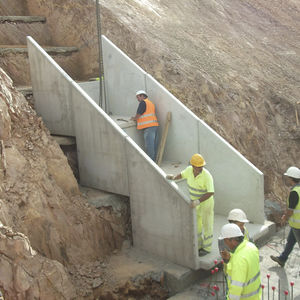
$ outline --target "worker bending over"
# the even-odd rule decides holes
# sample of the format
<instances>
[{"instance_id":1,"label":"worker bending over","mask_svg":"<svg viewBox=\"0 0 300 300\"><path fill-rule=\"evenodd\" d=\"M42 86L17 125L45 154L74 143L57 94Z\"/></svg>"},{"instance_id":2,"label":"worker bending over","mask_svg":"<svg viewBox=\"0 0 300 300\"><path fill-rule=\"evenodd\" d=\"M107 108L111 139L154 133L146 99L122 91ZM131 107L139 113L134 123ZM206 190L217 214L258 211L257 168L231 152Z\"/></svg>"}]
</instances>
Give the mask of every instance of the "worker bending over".
<instances>
[{"instance_id":1,"label":"worker bending over","mask_svg":"<svg viewBox=\"0 0 300 300\"><path fill-rule=\"evenodd\" d=\"M144 141L145 145L145 151L152 160L155 161L157 152L158 142L158 130L159 124L155 112L155 105L149 100L146 92L142 90L136 92L136 97L139 103L139 105L135 116L130 119L137 122L137 130L143 130Z\"/></svg>"},{"instance_id":2,"label":"worker bending over","mask_svg":"<svg viewBox=\"0 0 300 300\"><path fill-rule=\"evenodd\" d=\"M191 207L196 208L197 220L198 244L199 256L203 256L209 253L212 247L214 215L214 187L213 178L209 171L203 167L207 164L206 163L203 157L199 154L195 154L191 157L190 162L191 166L189 166L179 174L175 176L170 174L165 178L173 180L186 179L189 191L191 202Z\"/></svg>"},{"instance_id":3,"label":"worker bending over","mask_svg":"<svg viewBox=\"0 0 300 300\"><path fill-rule=\"evenodd\" d=\"M259 253L257 247L252 243L244 239L243 233L237 225L233 223L222 226L221 233L219 240L219 244L221 256L223 257L222 252L228 250L230 254L229 260L226 266L227 284L227 292L226 299L229 300L241 299L252 300L261 300L262 291L261 286L261 282L259 260ZM220 241L223 242L223 247L220 246Z\"/></svg>"}]
</instances>

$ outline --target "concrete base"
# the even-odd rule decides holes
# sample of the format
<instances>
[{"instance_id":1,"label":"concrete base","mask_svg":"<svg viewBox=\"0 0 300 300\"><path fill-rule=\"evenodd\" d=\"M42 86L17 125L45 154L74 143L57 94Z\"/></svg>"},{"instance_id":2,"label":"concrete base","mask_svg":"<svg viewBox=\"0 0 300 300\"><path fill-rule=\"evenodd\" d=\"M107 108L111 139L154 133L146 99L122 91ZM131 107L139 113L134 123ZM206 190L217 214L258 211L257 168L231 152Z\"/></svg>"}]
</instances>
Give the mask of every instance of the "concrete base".
<instances>
[{"instance_id":1,"label":"concrete base","mask_svg":"<svg viewBox=\"0 0 300 300\"><path fill-rule=\"evenodd\" d=\"M83 196L87 199L88 203L96 208L111 206L115 212L121 212L125 205L126 205L123 201L128 199L128 197L103 191L87 187L81 186L79 188Z\"/></svg>"}]
</instances>

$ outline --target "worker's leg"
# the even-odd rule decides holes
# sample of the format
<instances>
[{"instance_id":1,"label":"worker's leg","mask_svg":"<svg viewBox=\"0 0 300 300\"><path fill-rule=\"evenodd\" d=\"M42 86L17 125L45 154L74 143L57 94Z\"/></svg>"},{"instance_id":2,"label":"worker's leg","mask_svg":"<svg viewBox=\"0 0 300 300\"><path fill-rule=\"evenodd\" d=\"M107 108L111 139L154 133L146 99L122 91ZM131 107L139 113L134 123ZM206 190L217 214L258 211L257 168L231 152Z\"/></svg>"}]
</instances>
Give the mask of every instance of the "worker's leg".
<instances>
[{"instance_id":1,"label":"worker's leg","mask_svg":"<svg viewBox=\"0 0 300 300\"><path fill-rule=\"evenodd\" d=\"M157 140L158 126L153 126L155 127L149 127L144 129L144 136L145 148L146 152L151 159L155 161L156 157L157 144Z\"/></svg>"},{"instance_id":2,"label":"worker's leg","mask_svg":"<svg viewBox=\"0 0 300 300\"><path fill-rule=\"evenodd\" d=\"M287 238L287 242L284 250L279 257L279 258L282 262L286 262L287 260L289 255L293 249L295 244L296 244L296 239L294 234L292 228L291 228Z\"/></svg>"},{"instance_id":3,"label":"worker's leg","mask_svg":"<svg viewBox=\"0 0 300 300\"><path fill-rule=\"evenodd\" d=\"M291 229L293 232L295 238L300 248L300 229L292 228Z\"/></svg>"},{"instance_id":4,"label":"worker's leg","mask_svg":"<svg viewBox=\"0 0 300 300\"><path fill-rule=\"evenodd\" d=\"M197 229L198 245L198 249L201 249L203 246L202 228L202 221L201 208L201 204L196 207L197 224Z\"/></svg>"},{"instance_id":5,"label":"worker's leg","mask_svg":"<svg viewBox=\"0 0 300 300\"><path fill-rule=\"evenodd\" d=\"M202 215L202 222L203 226L202 230L203 238L203 249L209 252L211 251L213 238L213 234L214 214L214 202L213 198L207 200L200 204L202 207L201 211Z\"/></svg>"}]
</instances>

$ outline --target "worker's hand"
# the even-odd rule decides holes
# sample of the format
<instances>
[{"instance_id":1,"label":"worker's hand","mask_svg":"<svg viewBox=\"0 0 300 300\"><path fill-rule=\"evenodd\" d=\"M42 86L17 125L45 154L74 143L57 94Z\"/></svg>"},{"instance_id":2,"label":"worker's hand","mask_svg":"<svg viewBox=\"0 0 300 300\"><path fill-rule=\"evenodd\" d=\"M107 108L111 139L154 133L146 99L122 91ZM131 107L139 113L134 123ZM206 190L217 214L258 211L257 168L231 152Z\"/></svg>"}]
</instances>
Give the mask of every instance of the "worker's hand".
<instances>
[{"instance_id":1,"label":"worker's hand","mask_svg":"<svg viewBox=\"0 0 300 300\"><path fill-rule=\"evenodd\" d=\"M166 177L166 179L173 180L175 179L175 175L171 174L167 174Z\"/></svg>"},{"instance_id":2,"label":"worker's hand","mask_svg":"<svg viewBox=\"0 0 300 300\"><path fill-rule=\"evenodd\" d=\"M130 120L135 120L135 117L131 117Z\"/></svg>"},{"instance_id":3,"label":"worker's hand","mask_svg":"<svg viewBox=\"0 0 300 300\"><path fill-rule=\"evenodd\" d=\"M230 259L230 253L226 250L224 250L220 252L222 259L226 262L228 262Z\"/></svg>"},{"instance_id":4,"label":"worker's hand","mask_svg":"<svg viewBox=\"0 0 300 300\"><path fill-rule=\"evenodd\" d=\"M191 209L192 208L196 208L197 205L201 203L200 202L199 200L193 200L195 201L192 200L190 204Z\"/></svg>"},{"instance_id":5,"label":"worker's hand","mask_svg":"<svg viewBox=\"0 0 300 300\"><path fill-rule=\"evenodd\" d=\"M283 215L282 216L280 221L281 225L281 226L285 225L287 218L285 214Z\"/></svg>"}]
</instances>

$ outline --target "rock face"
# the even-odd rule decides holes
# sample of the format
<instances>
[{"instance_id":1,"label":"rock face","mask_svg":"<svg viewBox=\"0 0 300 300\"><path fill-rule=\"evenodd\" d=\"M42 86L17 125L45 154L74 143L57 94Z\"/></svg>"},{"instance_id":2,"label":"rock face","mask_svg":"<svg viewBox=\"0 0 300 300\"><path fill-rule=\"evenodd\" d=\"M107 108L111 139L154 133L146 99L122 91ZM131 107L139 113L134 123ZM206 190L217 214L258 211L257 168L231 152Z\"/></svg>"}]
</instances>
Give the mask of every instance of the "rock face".
<instances>
[{"instance_id":1,"label":"rock face","mask_svg":"<svg viewBox=\"0 0 300 300\"><path fill-rule=\"evenodd\" d=\"M50 260L42 256L33 250L27 237L21 233L13 232L10 228L0 224L0 265L1 271L0 278L1 286L7 299L64 299L76 299L76 291L65 270L64 266L57 261Z\"/></svg>"},{"instance_id":2,"label":"rock face","mask_svg":"<svg viewBox=\"0 0 300 300\"><path fill-rule=\"evenodd\" d=\"M1 272L0 283L9 299L56 299L72 299L75 290L66 274L65 268L75 265L101 260L115 249L120 248L125 237L124 224L115 216L104 209L100 211L88 205L86 200L79 191L78 184L62 151L33 109L28 104L23 95L16 91L10 78L0 69L0 150L1 155L0 174L1 183L0 198L0 220L4 225L13 228L5 231L0 239L0 264L6 272ZM57 277L62 279L57 283ZM35 250L40 254L37 256Z\"/></svg>"}]
</instances>

